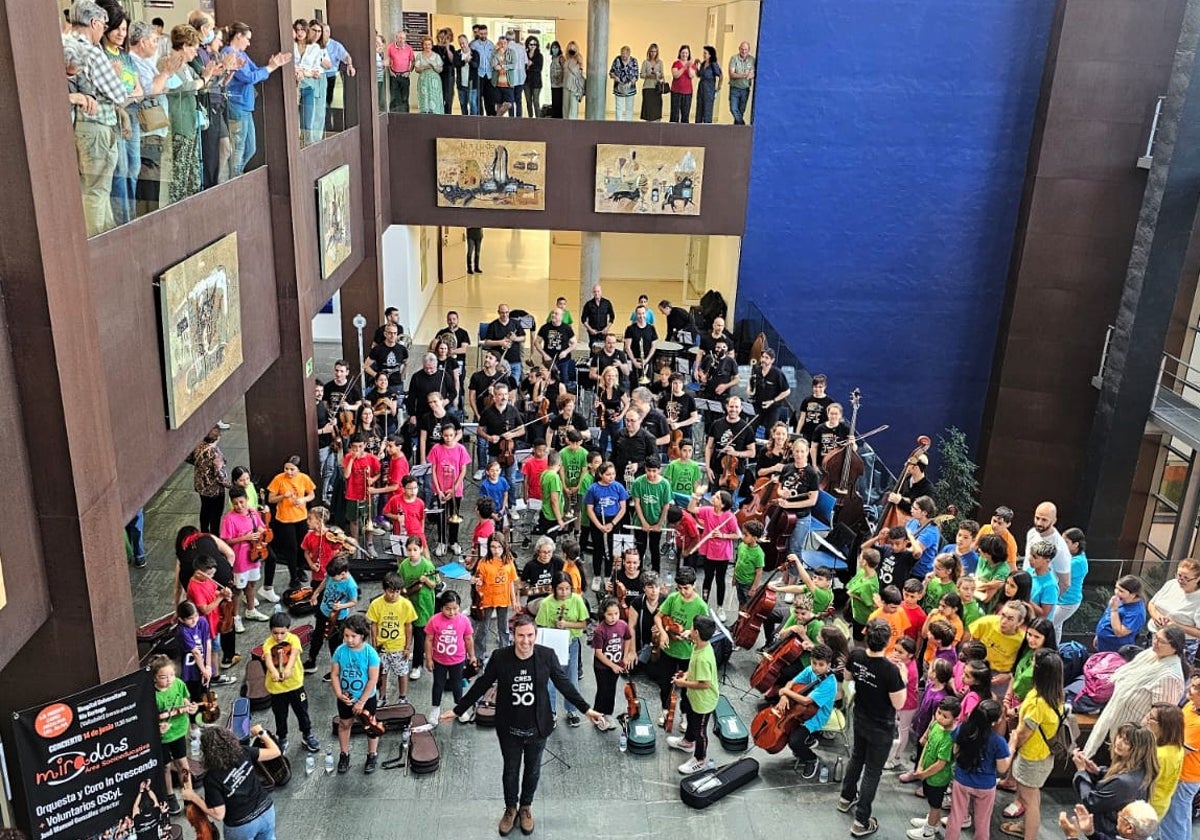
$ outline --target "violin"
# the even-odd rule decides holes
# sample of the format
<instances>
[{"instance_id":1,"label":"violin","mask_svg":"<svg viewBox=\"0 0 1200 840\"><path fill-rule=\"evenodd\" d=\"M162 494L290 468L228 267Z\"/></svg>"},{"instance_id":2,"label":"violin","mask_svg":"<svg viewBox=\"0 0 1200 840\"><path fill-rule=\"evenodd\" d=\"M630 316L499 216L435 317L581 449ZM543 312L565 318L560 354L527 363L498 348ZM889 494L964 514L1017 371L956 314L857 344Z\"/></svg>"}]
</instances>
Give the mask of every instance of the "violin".
<instances>
[{"instance_id":1,"label":"violin","mask_svg":"<svg viewBox=\"0 0 1200 840\"><path fill-rule=\"evenodd\" d=\"M640 712L640 702L637 697L636 688L632 682L626 681L624 692L627 702L627 714L629 721L637 718Z\"/></svg>"},{"instance_id":2,"label":"violin","mask_svg":"<svg viewBox=\"0 0 1200 840\"><path fill-rule=\"evenodd\" d=\"M336 419L337 423L339 436L343 438L349 438L355 433L357 426L355 412L348 408L339 408Z\"/></svg>"},{"instance_id":3,"label":"violin","mask_svg":"<svg viewBox=\"0 0 1200 840\"><path fill-rule=\"evenodd\" d=\"M233 598L227 598L220 602L217 608L218 620L218 633L228 633L233 632L235 623L234 619L236 614L236 606Z\"/></svg>"},{"instance_id":4,"label":"violin","mask_svg":"<svg viewBox=\"0 0 1200 840\"><path fill-rule=\"evenodd\" d=\"M515 440L502 437L497 445L498 449L496 459L502 470L512 467L515 463Z\"/></svg>"},{"instance_id":5,"label":"violin","mask_svg":"<svg viewBox=\"0 0 1200 840\"><path fill-rule=\"evenodd\" d=\"M370 738L377 738L383 735L386 731L386 726L377 719L373 713L365 708L355 716L362 726L365 733Z\"/></svg>"},{"instance_id":6,"label":"violin","mask_svg":"<svg viewBox=\"0 0 1200 840\"><path fill-rule=\"evenodd\" d=\"M664 730L669 733L673 731L676 710L678 699L678 692L672 688L669 696L664 724ZM678 670L674 675L675 678L683 676L684 672Z\"/></svg>"},{"instance_id":7,"label":"violin","mask_svg":"<svg viewBox=\"0 0 1200 840\"><path fill-rule=\"evenodd\" d=\"M902 469L895 485L890 493L899 494L903 482L908 473L907 467L918 463L918 458L927 452L932 443L928 436L922 435L916 439L917 445L906 461L905 469ZM905 525L909 517L899 508L898 504L889 502L885 507L879 521L878 529L882 530Z\"/></svg>"},{"instance_id":8,"label":"violin","mask_svg":"<svg viewBox=\"0 0 1200 840\"><path fill-rule=\"evenodd\" d=\"M852 392L850 401L852 408L848 440L847 444L832 451L826 455L822 463L823 476L821 487L835 497L835 521L860 531L866 522L863 498L857 493L857 484L865 471L865 465L861 456L851 448L850 443L856 436L856 422L861 400L860 390L856 388Z\"/></svg>"},{"instance_id":9,"label":"violin","mask_svg":"<svg viewBox=\"0 0 1200 840\"><path fill-rule=\"evenodd\" d=\"M628 609L627 598L627 587L620 581L615 581L614 588L614 593L623 614Z\"/></svg>"},{"instance_id":10,"label":"violin","mask_svg":"<svg viewBox=\"0 0 1200 840\"><path fill-rule=\"evenodd\" d=\"M684 629L681 623L667 615L661 615L661 623L667 639L668 644L672 638L677 639L683 638L685 633Z\"/></svg>"},{"instance_id":11,"label":"violin","mask_svg":"<svg viewBox=\"0 0 1200 840\"><path fill-rule=\"evenodd\" d=\"M271 654L273 666L281 676L288 660L290 654L291 646L289 642L282 642L273 646Z\"/></svg>"},{"instance_id":12,"label":"violin","mask_svg":"<svg viewBox=\"0 0 1200 840\"><path fill-rule=\"evenodd\" d=\"M683 429L674 429L670 432L670 436L667 451L667 456L670 461L682 459L681 445L684 438L684 433Z\"/></svg>"},{"instance_id":13,"label":"violin","mask_svg":"<svg viewBox=\"0 0 1200 840\"><path fill-rule=\"evenodd\" d=\"M756 715L751 726L751 734L754 744L771 754L779 753L788 743L791 732L798 726L815 716L819 708L816 703L802 703L791 701L786 711L781 711L777 705L765 708ZM832 671L797 689L797 693L807 696L822 682L832 676Z\"/></svg>"},{"instance_id":14,"label":"violin","mask_svg":"<svg viewBox=\"0 0 1200 840\"><path fill-rule=\"evenodd\" d=\"M265 510L261 512L262 528L263 532L261 536L251 544L251 560L257 562L265 561L269 555L269 545L274 537L273 531L270 526L272 519L270 512Z\"/></svg>"},{"instance_id":15,"label":"violin","mask_svg":"<svg viewBox=\"0 0 1200 840\"><path fill-rule=\"evenodd\" d=\"M198 703L200 716L203 723L208 724L214 724L221 718L221 712L219 699L215 691L210 687L206 687L202 693L200 701Z\"/></svg>"},{"instance_id":16,"label":"violin","mask_svg":"<svg viewBox=\"0 0 1200 840\"><path fill-rule=\"evenodd\" d=\"M773 693L785 666L796 662L805 652L804 638L801 634L791 637L776 645L763 655L750 680L750 686L765 696Z\"/></svg>"},{"instance_id":17,"label":"violin","mask_svg":"<svg viewBox=\"0 0 1200 840\"><path fill-rule=\"evenodd\" d=\"M786 559L783 564L776 567L738 613L738 617L731 629L735 644L739 647L749 650L756 644L762 628L763 621L769 618L775 609L777 597L775 592L767 585L786 565Z\"/></svg>"},{"instance_id":18,"label":"violin","mask_svg":"<svg viewBox=\"0 0 1200 840\"><path fill-rule=\"evenodd\" d=\"M719 487L728 491L732 494L735 494L740 485L740 477L738 474L740 464L737 456L730 454L726 454L721 457L720 464L722 469L722 473L718 483Z\"/></svg>"},{"instance_id":19,"label":"violin","mask_svg":"<svg viewBox=\"0 0 1200 840\"><path fill-rule=\"evenodd\" d=\"M325 536L330 542L339 546L339 550L334 555L338 556L344 553L355 553L359 551L359 544L337 526L328 526L324 533Z\"/></svg>"}]
</instances>

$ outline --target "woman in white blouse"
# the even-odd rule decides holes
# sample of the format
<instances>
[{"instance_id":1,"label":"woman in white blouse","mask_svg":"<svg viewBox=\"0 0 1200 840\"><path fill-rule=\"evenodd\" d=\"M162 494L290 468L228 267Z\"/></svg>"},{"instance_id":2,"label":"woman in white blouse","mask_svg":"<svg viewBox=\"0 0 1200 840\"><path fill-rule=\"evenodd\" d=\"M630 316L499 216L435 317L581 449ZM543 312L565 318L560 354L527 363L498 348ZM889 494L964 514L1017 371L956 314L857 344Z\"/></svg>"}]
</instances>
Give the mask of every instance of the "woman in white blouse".
<instances>
[{"instance_id":1,"label":"woman in white blouse","mask_svg":"<svg viewBox=\"0 0 1200 840\"><path fill-rule=\"evenodd\" d=\"M294 61L299 88L299 102L302 145L308 145L323 140L326 105L326 83L325 71L333 67L326 48L327 41L324 35L324 28L319 21L314 20L309 23L307 37L302 49L299 43L294 44Z\"/></svg>"},{"instance_id":2,"label":"woman in white blouse","mask_svg":"<svg viewBox=\"0 0 1200 840\"><path fill-rule=\"evenodd\" d=\"M1153 632L1168 626L1176 626L1185 634L1188 659L1193 658L1200 643L1200 561L1188 558L1180 561L1174 578L1163 584L1148 605L1149 619L1149 629Z\"/></svg>"}]
</instances>

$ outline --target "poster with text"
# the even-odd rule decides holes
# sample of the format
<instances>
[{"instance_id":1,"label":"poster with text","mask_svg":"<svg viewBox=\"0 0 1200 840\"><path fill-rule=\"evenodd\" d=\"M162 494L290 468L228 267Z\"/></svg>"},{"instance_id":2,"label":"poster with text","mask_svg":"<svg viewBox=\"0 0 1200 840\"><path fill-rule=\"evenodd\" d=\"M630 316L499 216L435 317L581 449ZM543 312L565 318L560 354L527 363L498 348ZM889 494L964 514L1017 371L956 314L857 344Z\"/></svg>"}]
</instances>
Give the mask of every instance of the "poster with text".
<instances>
[{"instance_id":1,"label":"poster with text","mask_svg":"<svg viewBox=\"0 0 1200 840\"><path fill-rule=\"evenodd\" d=\"M154 838L170 832L154 686L149 672L144 669L64 699L20 712L13 722L19 772L26 794L30 825L35 839L139 837Z\"/></svg>"}]
</instances>

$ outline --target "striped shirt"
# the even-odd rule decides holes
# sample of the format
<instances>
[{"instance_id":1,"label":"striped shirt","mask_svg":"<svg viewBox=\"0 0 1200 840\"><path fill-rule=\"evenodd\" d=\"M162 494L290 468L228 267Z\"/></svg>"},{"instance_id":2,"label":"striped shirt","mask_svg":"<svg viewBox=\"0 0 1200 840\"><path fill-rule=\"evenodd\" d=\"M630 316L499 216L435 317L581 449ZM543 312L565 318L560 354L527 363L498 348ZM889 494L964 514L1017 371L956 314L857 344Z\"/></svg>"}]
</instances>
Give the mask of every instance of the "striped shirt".
<instances>
[{"instance_id":1,"label":"striped shirt","mask_svg":"<svg viewBox=\"0 0 1200 840\"><path fill-rule=\"evenodd\" d=\"M77 80L79 91L93 97L99 106L95 115L90 115L80 108L76 113L77 120L115 126L117 122L115 106L125 104L128 94L125 85L114 69L111 61L101 48L95 45L85 36L78 32L72 32L63 38L78 41L82 63L77 69Z\"/></svg>"}]
</instances>

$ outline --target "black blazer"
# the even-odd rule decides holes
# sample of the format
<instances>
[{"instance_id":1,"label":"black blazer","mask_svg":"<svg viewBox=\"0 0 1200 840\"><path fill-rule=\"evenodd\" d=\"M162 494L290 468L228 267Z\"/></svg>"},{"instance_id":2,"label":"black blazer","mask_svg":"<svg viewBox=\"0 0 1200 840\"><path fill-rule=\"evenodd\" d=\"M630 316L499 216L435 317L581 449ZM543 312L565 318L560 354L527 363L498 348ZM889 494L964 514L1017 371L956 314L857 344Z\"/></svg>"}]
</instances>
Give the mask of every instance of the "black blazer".
<instances>
[{"instance_id":1,"label":"black blazer","mask_svg":"<svg viewBox=\"0 0 1200 840\"><path fill-rule=\"evenodd\" d=\"M586 713L591 707L570 682L553 649L535 644L533 656L536 728L540 737L547 738L554 728L546 680L552 680L559 693L580 711ZM498 683L496 718L496 730L512 726L512 693L509 688L522 660L517 659L514 645L494 651L483 673L476 679L460 703L454 707L455 714L460 715L477 702L492 685Z\"/></svg>"}]
</instances>

